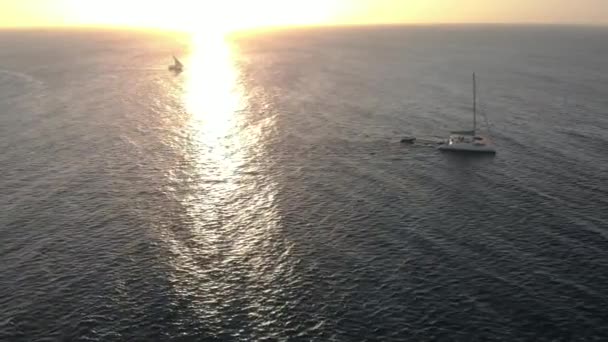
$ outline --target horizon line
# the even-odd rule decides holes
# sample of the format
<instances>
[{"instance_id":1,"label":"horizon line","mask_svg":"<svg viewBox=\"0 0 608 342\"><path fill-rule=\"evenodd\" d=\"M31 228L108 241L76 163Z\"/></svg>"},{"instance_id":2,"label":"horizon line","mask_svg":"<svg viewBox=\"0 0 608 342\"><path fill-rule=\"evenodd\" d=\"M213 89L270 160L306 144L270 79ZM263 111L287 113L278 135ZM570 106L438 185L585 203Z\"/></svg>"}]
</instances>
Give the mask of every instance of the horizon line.
<instances>
[{"instance_id":1,"label":"horizon line","mask_svg":"<svg viewBox=\"0 0 608 342\"><path fill-rule=\"evenodd\" d=\"M386 27L419 27L442 26L538 26L561 27L571 27L608 28L608 23L570 22L572 23L546 22L541 22L531 21L529 22L400 22L378 23L341 23L284 25L271 25L237 29L229 31L228 34L243 33L251 31L273 31L277 30L327 28L363 28ZM136 31L154 31L170 33L191 33L191 31L184 29L165 27L130 25L100 24L75 24L65 25L60 24L56 25L34 25L12 26L0 26L0 31L37 30L109 30Z\"/></svg>"}]
</instances>

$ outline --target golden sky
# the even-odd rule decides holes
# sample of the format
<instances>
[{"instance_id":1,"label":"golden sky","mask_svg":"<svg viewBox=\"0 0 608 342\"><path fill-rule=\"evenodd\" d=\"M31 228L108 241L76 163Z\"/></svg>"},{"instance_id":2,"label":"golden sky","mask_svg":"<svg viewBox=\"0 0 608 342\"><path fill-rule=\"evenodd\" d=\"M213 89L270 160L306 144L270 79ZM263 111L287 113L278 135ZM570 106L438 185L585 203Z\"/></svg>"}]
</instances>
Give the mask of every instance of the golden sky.
<instances>
[{"instance_id":1,"label":"golden sky","mask_svg":"<svg viewBox=\"0 0 608 342\"><path fill-rule=\"evenodd\" d=\"M570 23L608 25L608 0L161 0L0 0L0 27L105 25L197 30L219 30L224 31L254 27L322 24L326 25L392 23Z\"/></svg>"}]
</instances>

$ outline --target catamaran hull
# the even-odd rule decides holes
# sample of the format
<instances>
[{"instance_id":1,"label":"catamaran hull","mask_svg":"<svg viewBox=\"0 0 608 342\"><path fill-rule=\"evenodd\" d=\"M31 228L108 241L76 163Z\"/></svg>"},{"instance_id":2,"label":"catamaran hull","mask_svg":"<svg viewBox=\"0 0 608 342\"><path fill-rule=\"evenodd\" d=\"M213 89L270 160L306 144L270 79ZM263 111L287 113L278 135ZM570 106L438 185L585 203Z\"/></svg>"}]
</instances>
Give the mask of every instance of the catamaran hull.
<instances>
[{"instance_id":1,"label":"catamaran hull","mask_svg":"<svg viewBox=\"0 0 608 342\"><path fill-rule=\"evenodd\" d=\"M478 146L466 144L446 144L438 147L438 151L439 150L443 152L462 153L476 153L491 154L495 154L496 150L489 146Z\"/></svg>"}]
</instances>

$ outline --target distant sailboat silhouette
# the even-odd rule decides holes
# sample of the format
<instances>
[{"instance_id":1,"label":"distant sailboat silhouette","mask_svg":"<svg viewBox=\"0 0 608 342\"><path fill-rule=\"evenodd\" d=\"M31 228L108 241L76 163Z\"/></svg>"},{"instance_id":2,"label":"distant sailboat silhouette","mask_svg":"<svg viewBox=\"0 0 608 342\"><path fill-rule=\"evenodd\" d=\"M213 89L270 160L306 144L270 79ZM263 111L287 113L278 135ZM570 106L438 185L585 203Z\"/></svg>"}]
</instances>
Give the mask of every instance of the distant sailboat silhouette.
<instances>
[{"instance_id":1,"label":"distant sailboat silhouette","mask_svg":"<svg viewBox=\"0 0 608 342\"><path fill-rule=\"evenodd\" d=\"M174 64L169 66L168 69L176 73L181 73L183 70L183 64L174 56L173 55L174 63Z\"/></svg>"}]
</instances>

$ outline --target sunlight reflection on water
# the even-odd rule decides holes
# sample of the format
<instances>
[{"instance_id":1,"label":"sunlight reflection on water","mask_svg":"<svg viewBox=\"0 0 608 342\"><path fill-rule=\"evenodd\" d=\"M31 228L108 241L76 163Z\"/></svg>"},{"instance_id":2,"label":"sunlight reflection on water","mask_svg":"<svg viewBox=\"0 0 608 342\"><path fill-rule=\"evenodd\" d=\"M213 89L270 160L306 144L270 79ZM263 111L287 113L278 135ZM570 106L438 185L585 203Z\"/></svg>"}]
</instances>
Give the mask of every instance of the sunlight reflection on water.
<instances>
[{"instance_id":1,"label":"sunlight reflection on water","mask_svg":"<svg viewBox=\"0 0 608 342\"><path fill-rule=\"evenodd\" d=\"M238 53L230 43L222 39L195 39L192 54L186 63L183 103L186 113L185 127L187 140L183 153L186 161L171 174L181 175L177 181L179 187L187 189L179 195L180 206L184 209L185 222L163 237L173 257L170 262L175 271L172 278L176 293L188 300L201 319L209 320L226 315L221 313L222 306L218 303L237 299L243 300L243 287L250 290L250 305L263 308L267 294L251 292L251 287L264 288L264 284L273 282L277 273L289 272L284 260L290 254L282 248L277 251L277 241L283 241L279 227L280 216L275 206L276 187L267 170L264 134L273 123L271 119L254 122L247 114L248 100L235 59ZM282 255L277 265L274 254Z\"/></svg>"}]
</instances>

